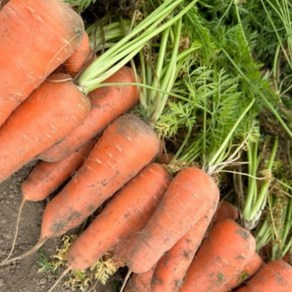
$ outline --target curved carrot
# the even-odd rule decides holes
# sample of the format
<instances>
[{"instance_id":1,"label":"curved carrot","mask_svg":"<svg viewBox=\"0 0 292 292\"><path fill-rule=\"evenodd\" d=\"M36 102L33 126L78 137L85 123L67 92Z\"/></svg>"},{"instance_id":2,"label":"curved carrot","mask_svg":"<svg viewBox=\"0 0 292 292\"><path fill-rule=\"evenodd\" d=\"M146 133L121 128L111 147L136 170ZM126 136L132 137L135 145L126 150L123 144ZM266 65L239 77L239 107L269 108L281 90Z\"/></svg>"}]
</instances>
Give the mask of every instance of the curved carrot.
<instances>
[{"instance_id":1,"label":"curved carrot","mask_svg":"<svg viewBox=\"0 0 292 292\"><path fill-rule=\"evenodd\" d=\"M92 49L90 46L89 38L86 32L84 32L83 37L81 43L71 56L64 62L65 67L67 72L70 76L74 77L79 73L92 61L94 54Z\"/></svg>"},{"instance_id":2,"label":"curved carrot","mask_svg":"<svg viewBox=\"0 0 292 292\"><path fill-rule=\"evenodd\" d=\"M65 157L70 153L79 148L81 145L95 136L112 121L119 116L133 107L139 100L139 94L136 86L113 86L111 87L105 87L97 89L89 93L89 96L91 100L92 106L91 112L81 125L77 128L61 142L53 146L40 155L39 158L46 161L58 161ZM107 83L124 82L135 82L134 72L128 67L123 67L106 81Z\"/></svg>"},{"instance_id":3,"label":"curved carrot","mask_svg":"<svg viewBox=\"0 0 292 292\"><path fill-rule=\"evenodd\" d=\"M202 244L188 270L183 284L179 292L196 291L204 292L211 291L226 291L225 285L234 277L238 275L242 271L244 267L251 259L255 252L255 239L250 233L231 219L226 219L214 224L209 234Z\"/></svg>"},{"instance_id":4,"label":"curved carrot","mask_svg":"<svg viewBox=\"0 0 292 292\"><path fill-rule=\"evenodd\" d=\"M262 259L259 255L259 254L255 252L253 256L240 273L233 278L225 285L226 289L226 291L229 291L238 286L248 279L250 278L259 270L263 263Z\"/></svg>"},{"instance_id":5,"label":"curved carrot","mask_svg":"<svg viewBox=\"0 0 292 292\"><path fill-rule=\"evenodd\" d=\"M239 217L239 212L237 208L229 202L227 201L223 201L221 202L220 202L217 210L214 216L213 221L214 222L218 222L229 218L235 220L237 220Z\"/></svg>"},{"instance_id":6,"label":"curved carrot","mask_svg":"<svg viewBox=\"0 0 292 292\"><path fill-rule=\"evenodd\" d=\"M161 257L157 264L154 272L152 281L151 292L161 292L159 291L168 292L173 292L178 291L183 282L186 273L188 268L191 263L196 252L205 236L208 227L211 221L215 211L215 208L209 208L204 215L174 246Z\"/></svg>"},{"instance_id":7,"label":"curved carrot","mask_svg":"<svg viewBox=\"0 0 292 292\"><path fill-rule=\"evenodd\" d=\"M256 292L260 291L269 292L292 292L292 268L289 264L282 260L276 260L271 262L270 262L263 266L256 274L252 279L247 282L245 286L236 291L240 292Z\"/></svg>"},{"instance_id":8,"label":"curved carrot","mask_svg":"<svg viewBox=\"0 0 292 292\"><path fill-rule=\"evenodd\" d=\"M120 190L104 209L89 226L76 240L70 248L67 255L68 265L71 269L82 270L88 268L101 258L103 254L129 235L133 232L140 229L146 218L150 217L165 191L170 179L168 172L159 164L154 163L149 165L145 168L122 189Z\"/></svg>"},{"instance_id":9,"label":"curved carrot","mask_svg":"<svg viewBox=\"0 0 292 292\"><path fill-rule=\"evenodd\" d=\"M38 89L33 92L31 96L16 109L6 122L0 129L0 183L13 173L21 168L25 164L32 160L39 154L52 145L67 135L82 122L90 111L90 103L88 98L80 91L66 74L59 73L52 76L43 83Z\"/></svg>"},{"instance_id":10,"label":"curved carrot","mask_svg":"<svg viewBox=\"0 0 292 292\"><path fill-rule=\"evenodd\" d=\"M33 90L39 86L47 77L51 73L69 57L80 44L84 30L84 26L80 16L60 0L27 0L23 1L19 0L11 0L0 10L0 74L1 78L0 95L0 127L16 107L31 94Z\"/></svg>"},{"instance_id":11,"label":"curved carrot","mask_svg":"<svg viewBox=\"0 0 292 292\"><path fill-rule=\"evenodd\" d=\"M166 192L148 223L136 237L129 249L127 257L127 264L130 270L135 273L142 273L147 271L158 262L159 258L168 250L174 246L176 242L190 230L207 211L210 208L215 209L219 200L219 191L217 185L209 175L203 171L195 167L190 167L182 170L177 174L170 184Z\"/></svg>"}]
</instances>

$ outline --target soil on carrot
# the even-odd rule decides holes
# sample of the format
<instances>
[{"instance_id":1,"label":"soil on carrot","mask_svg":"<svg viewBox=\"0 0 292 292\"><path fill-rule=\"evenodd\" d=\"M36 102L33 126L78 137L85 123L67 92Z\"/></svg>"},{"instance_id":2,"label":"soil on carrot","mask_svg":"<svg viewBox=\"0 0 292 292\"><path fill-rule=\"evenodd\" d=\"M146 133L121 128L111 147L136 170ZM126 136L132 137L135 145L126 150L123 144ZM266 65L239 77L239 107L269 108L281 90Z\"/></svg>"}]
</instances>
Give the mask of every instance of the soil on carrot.
<instances>
[{"instance_id":1,"label":"soil on carrot","mask_svg":"<svg viewBox=\"0 0 292 292\"><path fill-rule=\"evenodd\" d=\"M11 292L30 292L47 291L54 283L62 271L60 271L55 274L50 271L40 272L40 268L44 269L48 266L46 261L55 250L60 243L60 238L49 240L41 250L33 255L22 260L6 266L0 267L0 292L8 291ZM21 184L28 174L32 164L20 170L0 185L0 263L8 254L11 247L15 230L15 224L18 211L21 201ZM21 218L18 237L13 256L19 255L30 249L37 241L39 236L42 215L46 202L27 202L24 207ZM113 278L104 286L97 282L91 292L114 292ZM66 288L61 282L55 290L56 292L69 291L73 289Z\"/></svg>"}]
</instances>

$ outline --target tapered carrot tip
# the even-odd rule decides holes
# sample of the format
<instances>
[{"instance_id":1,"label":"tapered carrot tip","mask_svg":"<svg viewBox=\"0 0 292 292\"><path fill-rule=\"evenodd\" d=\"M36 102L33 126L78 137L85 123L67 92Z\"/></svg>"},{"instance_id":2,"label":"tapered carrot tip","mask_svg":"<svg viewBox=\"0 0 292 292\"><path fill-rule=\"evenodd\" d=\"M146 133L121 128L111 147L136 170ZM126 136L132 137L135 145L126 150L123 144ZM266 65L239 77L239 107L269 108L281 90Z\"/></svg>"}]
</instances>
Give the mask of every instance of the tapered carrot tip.
<instances>
[{"instance_id":1,"label":"tapered carrot tip","mask_svg":"<svg viewBox=\"0 0 292 292\"><path fill-rule=\"evenodd\" d=\"M276 260L269 263L263 266L251 280L247 282L245 287L239 289L238 292L262 292L260 291L267 292L292 292L292 268L289 264L282 260Z\"/></svg>"}]
</instances>

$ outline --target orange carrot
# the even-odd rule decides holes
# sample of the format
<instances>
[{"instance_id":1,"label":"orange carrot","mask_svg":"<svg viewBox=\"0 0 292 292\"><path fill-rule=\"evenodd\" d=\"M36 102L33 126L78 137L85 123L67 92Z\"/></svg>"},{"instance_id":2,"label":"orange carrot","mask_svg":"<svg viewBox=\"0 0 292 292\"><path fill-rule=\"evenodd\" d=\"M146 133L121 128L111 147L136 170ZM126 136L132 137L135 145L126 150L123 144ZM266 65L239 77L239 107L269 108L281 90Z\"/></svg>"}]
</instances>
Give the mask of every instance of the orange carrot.
<instances>
[{"instance_id":1,"label":"orange carrot","mask_svg":"<svg viewBox=\"0 0 292 292\"><path fill-rule=\"evenodd\" d=\"M188 270L183 284L179 292L196 291L204 292L211 291L221 292L226 291L225 285L242 271L244 267L251 259L255 252L255 239L250 233L231 219L226 219L214 224L209 234L202 244Z\"/></svg>"},{"instance_id":2,"label":"orange carrot","mask_svg":"<svg viewBox=\"0 0 292 292\"><path fill-rule=\"evenodd\" d=\"M35 166L26 179L22 184L21 188L24 200L33 201L40 201L46 198L54 191L59 187L76 172L78 168L82 165L90 151L93 146L93 140L88 143L84 145L79 149L70 154L70 155L62 160L55 162L47 162L41 161Z\"/></svg>"},{"instance_id":3,"label":"orange carrot","mask_svg":"<svg viewBox=\"0 0 292 292\"><path fill-rule=\"evenodd\" d=\"M26 180L22 184L21 188L23 197L22 201L20 205L17 217L15 234L13 240L11 249L7 257L2 261L7 261L13 253L16 242L17 237L19 228L20 218L24 205L26 201L40 201L45 199L63 183L72 176L75 171L79 168L88 154L93 145L93 141L91 141L85 145L77 151L74 152L66 158L60 161L53 163L44 162L42 161L37 164L33 169Z\"/></svg>"},{"instance_id":4,"label":"orange carrot","mask_svg":"<svg viewBox=\"0 0 292 292\"><path fill-rule=\"evenodd\" d=\"M84 69L92 60L94 55L93 52L92 48L90 46L89 38L86 32L85 32L82 39L81 43L79 46L70 57L66 60L64 64L68 74L73 77L74 77Z\"/></svg>"},{"instance_id":5,"label":"orange carrot","mask_svg":"<svg viewBox=\"0 0 292 292\"><path fill-rule=\"evenodd\" d=\"M190 230L207 211L209 208L216 209L219 199L219 191L217 185L209 175L203 171L195 167L191 167L181 170L171 182L166 192L148 223L137 236L129 248L127 256L127 264L130 270L135 273L144 273L157 263L161 256L168 250L174 246L176 242Z\"/></svg>"},{"instance_id":6,"label":"orange carrot","mask_svg":"<svg viewBox=\"0 0 292 292\"><path fill-rule=\"evenodd\" d=\"M64 3L60 0L24 0L11 0L0 10L0 74L1 78L0 95L0 127L16 107L34 91L47 77L51 73L69 57L80 44L84 30L84 26L81 17Z\"/></svg>"},{"instance_id":7,"label":"orange carrot","mask_svg":"<svg viewBox=\"0 0 292 292\"><path fill-rule=\"evenodd\" d=\"M80 91L66 74L59 73L52 76L48 79L24 102L16 109L6 122L0 129L0 166L0 182L4 181L9 176L46 149L67 135L82 122L90 111L90 103L88 98Z\"/></svg>"},{"instance_id":8,"label":"orange carrot","mask_svg":"<svg viewBox=\"0 0 292 292\"><path fill-rule=\"evenodd\" d=\"M47 161L57 161L62 159L72 152L80 147L84 143L96 135L112 121L138 103L139 99L138 90L136 86L113 86L111 87L105 87L94 90L89 95L92 105L92 109L86 120L61 142L53 146L39 156L40 159ZM107 83L124 82L134 82L135 80L133 72L130 67L123 67L105 82Z\"/></svg>"},{"instance_id":9,"label":"orange carrot","mask_svg":"<svg viewBox=\"0 0 292 292\"><path fill-rule=\"evenodd\" d=\"M152 292L151 287L151 283L154 270L154 267L148 271L144 273L137 274L133 273L130 278L125 288L125 292ZM160 290L161 292L164 290Z\"/></svg>"},{"instance_id":10,"label":"orange carrot","mask_svg":"<svg viewBox=\"0 0 292 292\"><path fill-rule=\"evenodd\" d=\"M259 255L259 254L255 252L253 256L240 273L230 280L225 286L226 287L226 291L232 290L234 288L238 286L245 281L253 276L259 269L262 265L263 263L262 259Z\"/></svg>"},{"instance_id":11,"label":"orange carrot","mask_svg":"<svg viewBox=\"0 0 292 292\"><path fill-rule=\"evenodd\" d=\"M245 286L236 291L240 292L257 292L261 291L266 292L292 292L292 268L289 264L282 260L276 260L271 262L270 262L263 266L256 274L252 279L247 282Z\"/></svg>"},{"instance_id":12,"label":"orange carrot","mask_svg":"<svg viewBox=\"0 0 292 292\"><path fill-rule=\"evenodd\" d=\"M42 246L47 239L53 237L61 235L80 224L90 215L106 200L110 197L152 160L159 151L160 141L155 132L144 122L139 118L132 114L128 114L121 117L114 121L103 133L91 151L86 160L66 186L49 202L44 211L41 228L41 234L38 243L29 251L21 256L13 258L5 262L5 264L29 255Z\"/></svg>"},{"instance_id":13,"label":"orange carrot","mask_svg":"<svg viewBox=\"0 0 292 292\"><path fill-rule=\"evenodd\" d=\"M220 202L217 210L214 216L213 221L216 222L222 221L222 220L230 218L230 219L237 220L239 216L239 212L237 208L229 202L227 201L224 201Z\"/></svg>"},{"instance_id":14,"label":"orange carrot","mask_svg":"<svg viewBox=\"0 0 292 292\"><path fill-rule=\"evenodd\" d=\"M88 227L77 239L69 249L67 258L68 262L68 266L72 269L82 270L88 268L101 258L104 253L109 250L126 237L133 232L140 229L146 218L150 217L165 191L170 179L168 172L159 164L154 163L149 165L145 168L122 189L116 195L105 208Z\"/></svg>"},{"instance_id":15,"label":"orange carrot","mask_svg":"<svg viewBox=\"0 0 292 292\"><path fill-rule=\"evenodd\" d=\"M214 214L215 210L214 208L209 208L202 218L198 220L198 222L168 251L161 257L155 269L152 281L151 292L161 292L159 291L168 292L173 292L178 291L183 282L186 273L188 268L192 261L194 256L202 241L203 240L208 227Z\"/></svg>"}]
</instances>

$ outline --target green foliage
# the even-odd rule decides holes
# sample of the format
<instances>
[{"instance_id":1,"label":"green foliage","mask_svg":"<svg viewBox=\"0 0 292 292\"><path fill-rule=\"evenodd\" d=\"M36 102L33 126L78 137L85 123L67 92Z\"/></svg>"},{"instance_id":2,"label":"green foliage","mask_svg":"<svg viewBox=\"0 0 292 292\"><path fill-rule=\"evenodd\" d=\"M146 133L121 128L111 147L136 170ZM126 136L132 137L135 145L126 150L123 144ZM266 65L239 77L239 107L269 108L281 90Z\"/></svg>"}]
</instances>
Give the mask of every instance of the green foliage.
<instances>
[{"instance_id":1,"label":"green foliage","mask_svg":"<svg viewBox=\"0 0 292 292\"><path fill-rule=\"evenodd\" d=\"M76 11L80 13L84 11L89 7L95 3L97 1L95 0L65 0L65 2L66 2L73 7Z\"/></svg>"}]
</instances>

